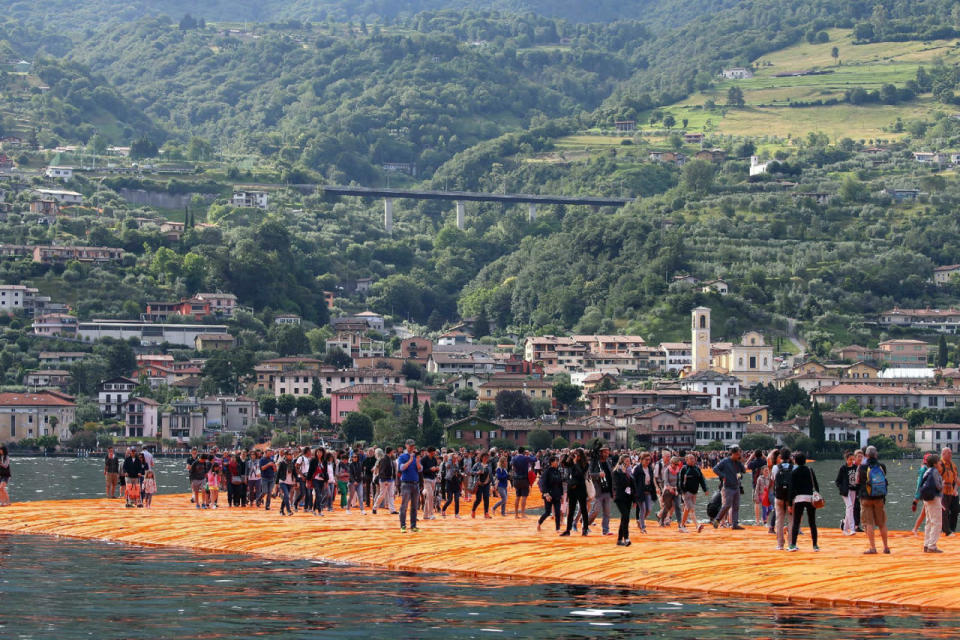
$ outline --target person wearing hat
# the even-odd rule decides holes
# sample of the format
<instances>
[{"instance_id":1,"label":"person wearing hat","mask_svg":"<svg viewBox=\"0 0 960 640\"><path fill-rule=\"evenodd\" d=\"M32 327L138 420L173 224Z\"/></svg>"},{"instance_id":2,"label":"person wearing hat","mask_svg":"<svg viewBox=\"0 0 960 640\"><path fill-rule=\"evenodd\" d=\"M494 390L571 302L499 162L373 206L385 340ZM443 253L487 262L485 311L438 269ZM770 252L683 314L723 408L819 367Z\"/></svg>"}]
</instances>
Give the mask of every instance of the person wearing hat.
<instances>
[{"instance_id":1,"label":"person wearing hat","mask_svg":"<svg viewBox=\"0 0 960 640\"><path fill-rule=\"evenodd\" d=\"M400 475L401 489L401 505L399 515L400 519L401 531L406 533L406 516L409 507L411 532L417 532L417 512L419 508L419 487L420 475L424 469L415 449L415 441L409 438L406 442L406 451L398 457L398 467Z\"/></svg>"}]
</instances>

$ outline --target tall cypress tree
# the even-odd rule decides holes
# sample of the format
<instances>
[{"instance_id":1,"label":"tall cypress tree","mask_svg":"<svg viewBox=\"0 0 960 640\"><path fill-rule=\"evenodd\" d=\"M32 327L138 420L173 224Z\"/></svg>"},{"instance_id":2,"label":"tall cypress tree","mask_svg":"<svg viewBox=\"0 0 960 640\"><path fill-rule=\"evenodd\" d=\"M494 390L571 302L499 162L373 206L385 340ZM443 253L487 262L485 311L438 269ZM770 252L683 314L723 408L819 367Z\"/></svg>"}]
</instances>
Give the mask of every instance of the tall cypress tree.
<instances>
[{"instance_id":1,"label":"tall cypress tree","mask_svg":"<svg viewBox=\"0 0 960 640\"><path fill-rule=\"evenodd\" d=\"M810 437L817 442L818 445L822 445L825 441L825 425L818 402L814 402L811 414L809 420L809 427Z\"/></svg>"},{"instance_id":2,"label":"tall cypress tree","mask_svg":"<svg viewBox=\"0 0 960 640\"><path fill-rule=\"evenodd\" d=\"M938 343L938 348L936 358L936 366L941 369L946 367L948 363L948 347L946 339L944 335L940 335Z\"/></svg>"},{"instance_id":3,"label":"tall cypress tree","mask_svg":"<svg viewBox=\"0 0 960 640\"><path fill-rule=\"evenodd\" d=\"M440 420L436 417L432 408L431 408L429 400L424 400L421 428L423 446L439 446L442 444L443 430L443 426Z\"/></svg>"}]
</instances>

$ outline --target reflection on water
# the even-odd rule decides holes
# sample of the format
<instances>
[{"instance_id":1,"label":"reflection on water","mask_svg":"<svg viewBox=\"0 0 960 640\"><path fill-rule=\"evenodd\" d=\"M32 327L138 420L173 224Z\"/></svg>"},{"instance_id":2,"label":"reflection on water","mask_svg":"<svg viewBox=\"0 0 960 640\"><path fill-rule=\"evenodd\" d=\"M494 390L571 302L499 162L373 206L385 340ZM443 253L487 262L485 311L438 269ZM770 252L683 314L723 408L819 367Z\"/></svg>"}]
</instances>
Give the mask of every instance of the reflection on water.
<instances>
[{"instance_id":1,"label":"reflection on water","mask_svg":"<svg viewBox=\"0 0 960 640\"><path fill-rule=\"evenodd\" d=\"M11 492L12 500L17 501L104 497L103 459L48 458L14 458L14 476ZM889 491L888 500L888 519L890 528L904 530L912 528L916 515L909 510L915 488L918 460L888 462ZM831 460L812 464L827 505L816 513L819 527L838 528L843 515L843 504L833 485L840 462ZM154 461L159 493L185 493L189 491L184 459L159 458ZM752 495L748 481L741 507L741 520L750 525L753 519ZM706 501L701 495L697 507L697 517L706 519ZM708 486L712 489L716 488L717 480L708 480ZM530 504L531 509L539 511L542 506Z\"/></svg>"},{"instance_id":2,"label":"reflection on water","mask_svg":"<svg viewBox=\"0 0 960 640\"><path fill-rule=\"evenodd\" d=\"M954 638L960 617L952 614L902 614L886 609L836 609L825 613L822 608L635 591L623 589L361 569L306 561L280 562L242 556L197 554L190 552L41 537L0 535L0 638L205 638L273 637L294 638L476 638L489 637L734 639L738 638L824 639L847 638Z\"/></svg>"}]
</instances>

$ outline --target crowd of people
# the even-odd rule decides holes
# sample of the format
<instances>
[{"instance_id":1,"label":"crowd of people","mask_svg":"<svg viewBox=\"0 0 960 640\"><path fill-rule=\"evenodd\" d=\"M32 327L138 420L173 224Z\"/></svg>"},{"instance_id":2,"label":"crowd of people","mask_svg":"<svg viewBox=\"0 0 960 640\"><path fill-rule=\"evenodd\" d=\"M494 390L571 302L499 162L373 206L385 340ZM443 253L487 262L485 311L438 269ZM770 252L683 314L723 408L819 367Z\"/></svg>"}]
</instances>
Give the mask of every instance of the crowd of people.
<instances>
[{"instance_id":1,"label":"crowd of people","mask_svg":"<svg viewBox=\"0 0 960 640\"><path fill-rule=\"evenodd\" d=\"M461 502L472 516L527 518L527 500L535 483L544 503L536 526L539 532L550 518L558 536L589 535L599 519L601 535L612 536L611 519L617 506L617 545L630 546L631 519L642 534L652 522L684 532L701 532L707 524L741 531L740 504L747 488L751 489L755 524L766 525L779 550L796 551L805 519L813 551L819 551L817 511L825 503L817 477L804 453L783 448L744 454L737 446L724 453L620 451L613 455L607 446L550 451L472 451L462 448L419 448L411 439L401 448L329 449L304 447L226 452L192 450L185 465L195 509L216 509L220 507L269 509L279 500L280 517L303 513L319 516L338 510L377 514L379 509L399 516L401 531L418 531L418 519L461 518ZM846 453L834 481L845 509L840 528L844 535L866 534L868 554L889 553L886 504L889 487L887 470L874 446ZM923 525L923 552L940 553L938 538L955 533L960 509L958 470L948 447L939 454L928 454L918 472L912 508L919 511L913 534ZM122 458L110 447L103 462L107 497L124 497L127 508L149 508L158 488L150 451L127 448ZM10 460L6 448L0 445L0 506L9 505ZM709 497L706 521L697 521L697 503L700 496ZM709 494L706 468L719 480L718 490Z\"/></svg>"}]
</instances>

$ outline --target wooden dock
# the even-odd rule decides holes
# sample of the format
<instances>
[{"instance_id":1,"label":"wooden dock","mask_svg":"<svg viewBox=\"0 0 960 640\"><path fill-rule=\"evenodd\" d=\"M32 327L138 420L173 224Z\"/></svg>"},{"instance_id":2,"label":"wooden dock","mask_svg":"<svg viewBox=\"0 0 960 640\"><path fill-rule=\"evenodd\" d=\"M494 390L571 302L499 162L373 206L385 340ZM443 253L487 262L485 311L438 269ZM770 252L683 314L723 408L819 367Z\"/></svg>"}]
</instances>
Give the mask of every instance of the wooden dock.
<instances>
[{"instance_id":1,"label":"wooden dock","mask_svg":"<svg viewBox=\"0 0 960 640\"><path fill-rule=\"evenodd\" d=\"M301 513L280 519L278 501L270 512L253 509L196 510L185 495L155 496L153 509L125 509L122 500L84 500L27 502L0 509L0 533L62 536L210 552L251 554L279 559L315 559L400 570L455 573L592 585L619 585L639 589L676 591L739 598L833 605L960 611L960 545L952 538L941 538L942 555L922 554L922 539L905 532L891 532L892 555L864 556L866 536L843 537L835 527L820 533L821 553L812 553L809 535L801 536L799 553L775 552L775 538L762 528L750 527L743 531L707 528L700 534L648 526L649 533L642 536L632 522L630 548L615 546L615 536L601 537L598 522L592 536L557 537L549 520L541 534L536 531L536 518L516 519L512 516L470 519L469 505L461 505L462 521L449 517L421 523L420 533L400 533L397 515L337 511L321 517Z\"/></svg>"}]
</instances>

